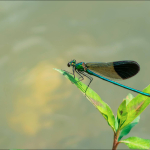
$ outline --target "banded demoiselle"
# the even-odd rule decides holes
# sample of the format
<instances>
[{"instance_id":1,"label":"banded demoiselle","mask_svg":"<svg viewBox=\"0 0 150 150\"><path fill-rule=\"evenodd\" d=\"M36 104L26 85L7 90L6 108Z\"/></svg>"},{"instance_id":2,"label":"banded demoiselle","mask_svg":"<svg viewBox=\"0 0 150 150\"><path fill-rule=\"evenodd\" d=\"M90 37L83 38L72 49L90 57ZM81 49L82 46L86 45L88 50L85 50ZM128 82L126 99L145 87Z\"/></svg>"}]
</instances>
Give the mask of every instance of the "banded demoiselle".
<instances>
[{"instance_id":1,"label":"banded demoiselle","mask_svg":"<svg viewBox=\"0 0 150 150\"><path fill-rule=\"evenodd\" d=\"M91 62L87 63L83 62L76 63L76 60L71 60L67 65L68 67L72 66L73 70L73 74L75 79L75 72L77 72L80 76L81 80L80 81L84 79L83 75L84 76L90 79L90 81L85 92L85 94L89 86L93 79L90 75L92 75L109 82L119 86L135 92L139 93L143 95L148 96L150 97L150 94L148 93L143 92L130 87L124 85L119 83L112 80L110 79L120 79L122 80L127 79L135 75L139 72L140 68L139 64L137 62L133 61L120 61L104 63L102 62Z\"/></svg>"}]
</instances>

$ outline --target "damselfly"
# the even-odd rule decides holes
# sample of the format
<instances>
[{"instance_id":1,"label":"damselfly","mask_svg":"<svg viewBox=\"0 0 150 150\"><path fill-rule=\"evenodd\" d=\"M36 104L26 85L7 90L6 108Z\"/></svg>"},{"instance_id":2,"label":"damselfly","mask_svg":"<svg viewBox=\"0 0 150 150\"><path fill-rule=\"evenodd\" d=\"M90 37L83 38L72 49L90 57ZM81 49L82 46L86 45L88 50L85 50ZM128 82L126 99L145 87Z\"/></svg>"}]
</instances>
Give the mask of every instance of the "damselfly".
<instances>
[{"instance_id":1,"label":"damselfly","mask_svg":"<svg viewBox=\"0 0 150 150\"><path fill-rule=\"evenodd\" d=\"M76 60L71 60L67 65L68 67L72 66L73 70L73 74L75 78L75 72L77 72L80 76L81 80L85 79L84 78L83 76L85 76L90 79L90 81L87 88L85 92L85 94L89 86L93 79L90 75L92 75L109 82L119 86L135 92L139 93L143 95L148 96L150 97L150 95L149 93L145 93L143 92L132 88L119 83L111 80L112 79L120 79L122 80L127 79L135 75L139 72L140 68L139 64L137 62L133 61L120 61L104 63L102 62L91 62L87 63L83 62L76 63ZM111 79L108 79L109 78Z\"/></svg>"}]
</instances>

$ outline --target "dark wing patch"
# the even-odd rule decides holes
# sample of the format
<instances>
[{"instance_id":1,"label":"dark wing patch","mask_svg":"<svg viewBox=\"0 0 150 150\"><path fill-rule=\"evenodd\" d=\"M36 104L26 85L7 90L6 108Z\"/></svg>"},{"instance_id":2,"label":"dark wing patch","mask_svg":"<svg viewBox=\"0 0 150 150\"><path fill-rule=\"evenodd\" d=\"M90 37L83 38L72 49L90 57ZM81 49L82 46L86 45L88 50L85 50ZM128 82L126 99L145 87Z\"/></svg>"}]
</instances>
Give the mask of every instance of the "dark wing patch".
<instances>
[{"instance_id":1,"label":"dark wing patch","mask_svg":"<svg viewBox=\"0 0 150 150\"><path fill-rule=\"evenodd\" d=\"M113 62L114 69L117 73L122 79L127 79L135 75L139 72L140 68L139 64L137 62L133 61L116 61L118 62Z\"/></svg>"}]
</instances>

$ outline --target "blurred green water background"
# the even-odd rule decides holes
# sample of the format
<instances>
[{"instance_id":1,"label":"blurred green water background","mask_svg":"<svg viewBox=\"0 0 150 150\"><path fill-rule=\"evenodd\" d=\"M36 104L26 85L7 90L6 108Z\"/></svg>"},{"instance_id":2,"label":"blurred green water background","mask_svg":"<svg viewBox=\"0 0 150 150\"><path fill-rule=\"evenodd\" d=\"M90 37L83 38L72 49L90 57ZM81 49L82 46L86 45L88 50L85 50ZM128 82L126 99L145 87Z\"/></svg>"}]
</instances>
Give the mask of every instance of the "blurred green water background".
<instances>
[{"instance_id":1,"label":"blurred green water background","mask_svg":"<svg viewBox=\"0 0 150 150\"><path fill-rule=\"evenodd\" d=\"M2 2L1 0L0 5L0 85L0 148L48 148L79 149L83 148L88 149L110 149L112 146L113 133L102 116L93 106L81 93L81 92L64 77L52 68L57 68L72 71L67 65L68 61L75 59L79 62L81 61L88 62L98 61L99 62L104 62L124 60L135 60L140 64L141 68L140 72L134 77L128 80L119 82L142 91L150 82L149 74L150 72L150 15L150 3L139 1L132 2L102 1L65 1L42 1L34 1L30 2L20 1L12 1ZM137 94L111 84L94 77L91 88L97 92L105 102L109 104L115 115L120 104L127 94L132 93L135 97ZM149 106L141 116L141 121L132 131L129 135L150 139L150 133ZM120 149L128 148L124 145L119 145ZM88 79L83 82L88 84Z\"/></svg>"}]
</instances>

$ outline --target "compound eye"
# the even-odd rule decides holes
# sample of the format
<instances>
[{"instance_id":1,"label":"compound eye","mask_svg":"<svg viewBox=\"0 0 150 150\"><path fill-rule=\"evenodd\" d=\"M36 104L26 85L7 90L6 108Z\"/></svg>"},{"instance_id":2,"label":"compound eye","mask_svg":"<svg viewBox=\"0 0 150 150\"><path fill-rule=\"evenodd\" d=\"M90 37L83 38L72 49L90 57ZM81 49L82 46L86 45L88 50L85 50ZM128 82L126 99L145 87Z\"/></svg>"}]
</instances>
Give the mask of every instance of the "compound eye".
<instances>
[{"instance_id":1,"label":"compound eye","mask_svg":"<svg viewBox=\"0 0 150 150\"><path fill-rule=\"evenodd\" d=\"M67 66L70 67L70 63L68 63Z\"/></svg>"}]
</instances>

